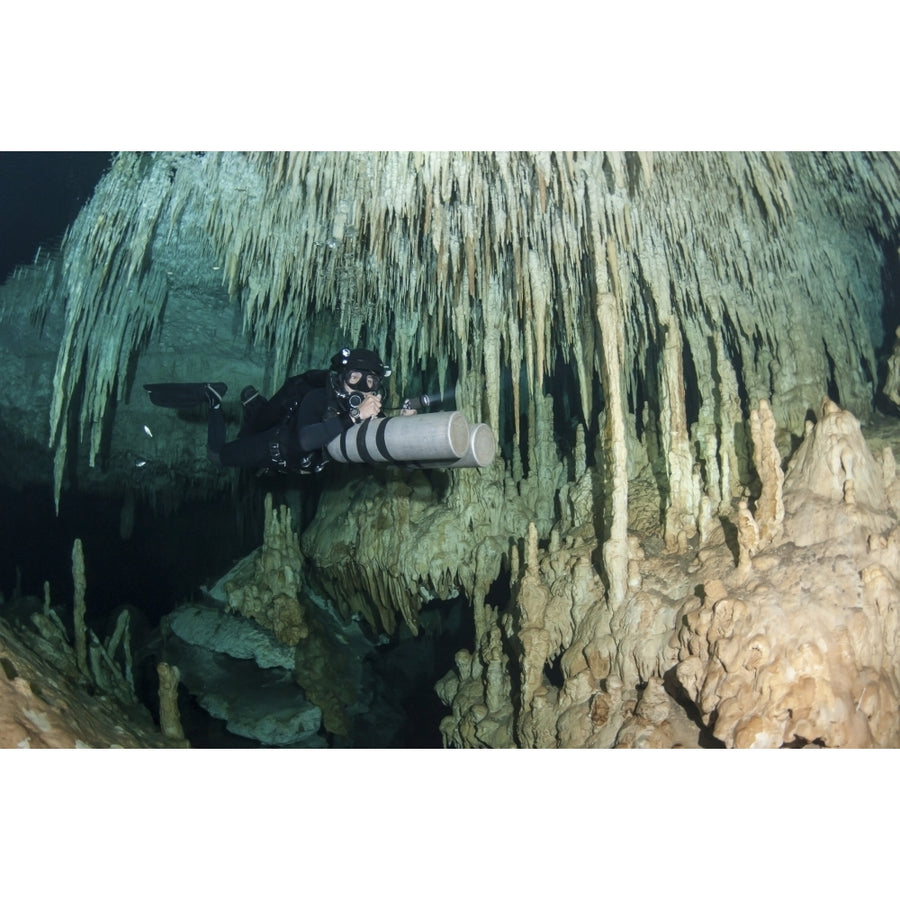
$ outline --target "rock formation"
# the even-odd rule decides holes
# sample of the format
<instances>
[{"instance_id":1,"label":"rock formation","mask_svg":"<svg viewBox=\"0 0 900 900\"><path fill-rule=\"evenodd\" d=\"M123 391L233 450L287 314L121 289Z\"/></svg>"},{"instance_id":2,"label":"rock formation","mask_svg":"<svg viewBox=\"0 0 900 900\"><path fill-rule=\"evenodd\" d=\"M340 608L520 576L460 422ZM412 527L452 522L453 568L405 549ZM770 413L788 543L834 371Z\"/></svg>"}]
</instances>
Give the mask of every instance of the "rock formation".
<instances>
[{"instance_id":1,"label":"rock formation","mask_svg":"<svg viewBox=\"0 0 900 900\"><path fill-rule=\"evenodd\" d=\"M182 734L170 671L160 672L162 730L157 728L151 712L139 703L134 691L126 612L121 616L113 634L103 641L84 624L86 584L83 553L78 541L72 551L76 611L72 612L73 634L65 625L66 611L51 604L50 587L45 582L43 602L38 606L37 598L13 595L9 600L0 596L0 747L40 748L141 747L189 747ZM125 663L120 667L117 658L122 648Z\"/></svg>"},{"instance_id":2,"label":"rock formation","mask_svg":"<svg viewBox=\"0 0 900 900\"><path fill-rule=\"evenodd\" d=\"M262 550L233 571L227 607L295 651L293 678L324 714L329 735L353 730L345 714L356 701L327 617L364 622L370 639L415 638L428 611L462 595L470 605L475 637L435 688L448 710L439 731L447 746L896 746L898 737L895 623L898 429L875 408L896 395L894 362L882 384L886 334L892 333L892 245L900 216L900 174L897 155L852 153L572 153L120 153L55 255L22 270L0 292L0 358L22 389L0 398L0 419L12 437L0 454L0 470L16 480L10 448L26 448L35 478L50 479L58 507L77 489L121 496L123 533L134 533L137 507L164 515L197 497L230 496L238 509L251 495L244 480L205 463L200 416L149 416L140 383L209 378L273 389L289 373L322 365L340 345L373 345L394 367L390 399L452 386L460 409L491 426L498 439L497 460L485 470L434 471L332 464L314 484L287 485L267 507Z\"/></svg>"}]
</instances>

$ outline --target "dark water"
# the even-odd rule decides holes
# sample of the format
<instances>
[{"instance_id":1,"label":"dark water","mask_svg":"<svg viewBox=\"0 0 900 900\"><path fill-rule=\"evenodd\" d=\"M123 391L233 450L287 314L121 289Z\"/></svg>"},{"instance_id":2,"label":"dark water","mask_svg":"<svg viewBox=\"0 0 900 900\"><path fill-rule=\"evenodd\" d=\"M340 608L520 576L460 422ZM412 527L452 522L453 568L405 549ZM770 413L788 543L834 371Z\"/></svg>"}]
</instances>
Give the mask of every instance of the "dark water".
<instances>
[{"instance_id":1,"label":"dark water","mask_svg":"<svg viewBox=\"0 0 900 900\"><path fill-rule=\"evenodd\" d=\"M75 219L79 210L90 197L100 177L109 165L111 154L107 152L8 152L0 152L0 283L6 280L17 265L33 263L38 246L58 244L65 230Z\"/></svg>"},{"instance_id":2,"label":"dark water","mask_svg":"<svg viewBox=\"0 0 900 900\"><path fill-rule=\"evenodd\" d=\"M146 504L136 503L133 534L124 539L119 532L120 503L92 495L67 493L57 516L50 487L34 485L14 490L0 483L0 589L7 601L0 609L5 618L24 616L42 604L44 582L49 583L52 603L70 629L73 599L72 548L76 537L82 541L86 575L86 623L102 640L112 632L118 612L126 605L132 613L136 687L143 703L155 717L158 706L156 668L160 649L159 621L179 603L196 598L201 586L211 584L257 546L262 527L237 528L232 498L190 503L172 515L156 515ZM350 742L322 734L331 746L365 748L440 748L440 721L448 712L433 689L436 682L453 667L456 650L475 645L470 602L461 597L428 607L428 621L416 638L403 627L390 643L374 642L366 667L368 688L377 694L370 721L365 713L355 724ZM223 723L209 717L182 687L180 702L184 729L193 746L204 748L251 748L259 744L227 733Z\"/></svg>"}]
</instances>

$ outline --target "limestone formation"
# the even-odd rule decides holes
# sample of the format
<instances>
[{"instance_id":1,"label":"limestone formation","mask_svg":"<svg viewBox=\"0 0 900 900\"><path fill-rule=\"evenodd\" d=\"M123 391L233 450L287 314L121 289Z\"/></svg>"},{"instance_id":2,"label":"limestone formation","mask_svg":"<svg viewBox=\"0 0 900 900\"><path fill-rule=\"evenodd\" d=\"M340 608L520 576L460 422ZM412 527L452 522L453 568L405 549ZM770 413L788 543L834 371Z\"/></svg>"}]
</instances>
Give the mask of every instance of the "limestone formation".
<instances>
[{"instance_id":1,"label":"limestone formation","mask_svg":"<svg viewBox=\"0 0 900 900\"><path fill-rule=\"evenodd\" d=\"M42 619L15 628L0 616L0 748L183 747L185 742L171 739L155 728L148 710L133 704L123 704L114 696L86 684L75 663L75 654L63 629L61 634L51 629L50 623L58 619L55 613L50 617L35 613Z\"/></svg>"},{"instance_id":2,"label":"limestone formation","mask_svg":"<svg viewBox=\"0 0 900 900\"><path fill-rule=\"evenodd\" d=\"M271 495L267 494L265 500L265 524L262 548L239 565L221 582L228 610L253 620L273 635L278 642L294 649L291 666L294 678L311 702L318 706L328 732L343 736L351 732L347 712L357 699L355 666L348 665L346 650L334 636L334 622L322 615L308 597L303 572L304 563L289 508L274 509Z\"/></svg>"},{"instance_id":3,"label":"limestone formation","mask_svg":"<svg viewBox=\"0 0 900 900\"><path fill-rule=\"evenodd\" d=\"M485 672L471 655L458 655L456 671L443 679L438 690L453 712L442 725L445 742L453 746L483 746L488 733L502 746L584 747L697 746L716 740L729 747L827 746L832 747L891 747L900 745L900 660L896 653L898 636L900 524L896 514L885 515L880 466L868 450L855 417L826 400L821 417L797 451L784 480L784 528L763 547L753 515L744 500L731 518L740 547L730 545L722 528L713 529L699 550L686 556L673 547L650 558L631 537L628 590L621 607L613 611L589 563L589 546L554 531L546 548L540 551L532 528L524 574L516 589L521 627L497 650L509 671L521 672L520 709L506 708L488 731ZM863 499L847 502L845 486L850 457ZM521 646L518 666L511 667L508 649ZM557 659L562 686L549 673ZM699 730L688 714L693 708L704 725Z\"/></svg>"},{"instance_id":4,"label":"limestone formation","mask_svg":"<svg viewBox=\"0 0 900 900\"><path fill-rule=\"evenodd\" d=\"M598 305L598 321L602 337L602 370L603 380L609 400L604 437L606 457L611 460L612 476L606 513L611 521L609 535L603 546L604 562L609 581L612 604L618 606L624 598L627 563L628 491L627 448L625 417L621 380L623 367L624 337L617 299L609 293L601 295Z\"/></svg>"},{"instance_id":5,"label":"limestone formation","mask_svg":"<svg viewBox=\"0 0 900 900\"><path fill-rule=\"evenodd\" d=\"M43 603L41 609L35 609L31 598L14 596L13 602L3 613L8 622L13 623L28 646L40 654L58 678L68 680L77 690L86 690L111 699L126 709L141 708L135 689L128 609L121 612L111 634L102 640L86 623L87 595L84 554L81 541L76 539L71 550L73 599L70 620L68 611L62 614L52 605L50 585L45 581ZM0 594L0 609L4 606Z\"/></svg>"},{"instance_id":6,"label":"limestone formation","mask_svg":"<svg viewBox=\"0 0 900 900\"><path fill-rule=\"evenodd\" d=\"M448 599L461 591L479 603L500 574L508 544L502 521L504 511L521 510L521 500L507 493L497 469L469 471L455 496L443 497L425 472L384 472L379 475L356 478L335 489L320 506L315 520L303 534L300 542L315 578L344 617L360 614L374 631L394 634L400 621L416 634L418 612L426 603Z\"/></svg>"},{"instance_id":7,"label":"limestone formation","mask_svg":"<svg viewBox=\"0 0 900 900\"><path fill-rule=\"evenodd\" d=\"M781 533L784 518L783 489L784 474L781 463L781 458L775 440L775 421L768 403L764 400L760 400L758 408L751 411L750 428L754 450L753 457L756 470L762 486L759 497L756 503L755 520L759 530L759 538L755 549L764 548L778 539Z\"/></svg>"},{"instance_id":8,"label":"limestone formation","mask_svg":"<svg viewBox=\"0 0 900 900\"><path fill-rule=\"evenodd\" d=\"M295 650L276 640L274 635L249 618L227 612L223 600L218 597L181 605L164 619L166 635L164 654L167 667L178 670L180 690L214 719L220 720L227 732L265 746L320 747L326 744L319 733L323 711L310 701L298 685L293 671Z\"/></svg>"},{"instance_id":9,"label":"limestone formation","mask_svg":"<svg viewBox=\"0 0 900 900\"><path fill-rule=\"evenodd\" d=\"M573 366L582 418L592 423L599 340L591 325L597 294L613 293L622 309L623 383L627 395L663 414L663 439L672 434L676 509L698 503L688 449L681 446L678 368L688 361L684 385L701 400L700 418L713 421L750 399L774 398L783 426L795 431L828 386L830 356L844 405L859 415L870 409L879 321L875 309L854 316L852 297L871 296L880 286L867 230L883 230L897 213L896 160L890 154L667 154L647 155L600 153L454 153L136 154L120 154L65 239L58 268L50 268L35 312L44 320L65 313L49 412L57 492L64 479L70 422L88 437L91 466L100 454L104 422L128 397L127 369L164 327L173 296L193 283L194 296L220 288L238 303L243 327L257 346L272 346L274 379L299 366L321 363L336 332L348 342L367 341L389 356L401 381L426 368L444 388L455 371L462 403L482 405L496 435L518 434L518 417L502 410L501 371L512 370L516 410L540 397L558 349ZM808 315L831 290L833 315ZM537 436L531 429L519 451L526 459ZM659 347L667 348L662 372L652 358ZM730 453L731 435L722 434L723 453ZM854 190L833 189L852 178ZM84 399L73 389L84 378Z\"/></svg>"},{"instance_id":10,"label":"limestone formation","mask_svg":"<svg viewBox=\"0 0 900 900\"><path fill-rule=\"evenodd\" d=\"M87 656L87 642L85 620L85 599L86 585L83 550L81 541L76 539L73 546L72 555L72 567L74 587L74 643L78 668L85 677L89 675Z\"/></svg>"},{"instance_id":11,"label":"limestone formation","mask_svg":"<svg viewBox=\"0 0 900 900\"><path fill-rule=\"evenodd\" d=\"M186 742L179 711L177 694L180 675L178 668L161 661L157 666L159 681L160 728L164 736L176 741Z\"/></svg>"},{"instance_id":12,"label":"limestone formation","mask_svg":"<svg viewBox=\"0 0 900 900\"><path fill-rule=\"evenodd\" d=\"M887 515L880 469L862 437L857 419L826 399L821 416L791 460L784 481L784 536L752 559L748 579L740 583L729 577L704 583L701 596L686 603L677 637L679 650L678 679L725 746L764 747L804 744L847 747L896 746L900 735L898 658L891 652L897 636L892 605L900 596L890 563L896 557L897 519ZM846 485L851 479L860 486L858 497L848 500Z\"/></svg>"},{"instance_id":13,"label":"limestone formation","mask_svg":"<svg viewBox=\"0 0 900 900\"><path fill-rule=\"evenodd\" d=\"M236 570L223 585L228 608L255 621L274 634L277 640L288 646L295 646L309 635L305 611L300 601L301 579L303 561L296 536L293 531L290 510L283 506L280 510L273 509L272 495L265 497L265 524L261 550Z\"/></svg>"},{"instance_id":14,"label":"limestone formation","mask_svg":"<svg viewBox=\"0 0 900 900\"><path fill-rule=\"evenodd\" d=\"M887 298L891 270L885 257L900 222L900 162L892 153L302 153L120 153L56 253L5 287L0 312L18 351L0 348L5 372L34 392L39 422L12 390L0 400L0 421L13 436L0 451L43 461L59 505L74 483L115 494L130 534L132 502L166 510L197 494L247 499L239 479L208 466L200 453L202 416L169 417L147 438L139 383L210 376L272 389L289 373L323 365L339 345L372 345L394 366L391 394L451 388L470 421L487 421L498 440L497 460L484 470L429 471L373 466L364 472L326 468L310 522L296 535L284 507L267 506L263 548L232 575L228 604L290 646L337 734L353 695L313 618L312 594L345 620L362 617L373 634L417 633L422 611L460 595L470 603L475 636L437 686L448 711L439 730L447 746L891 746L897 744L894 597L900 574L896 429L875 411L881 363L888 363L884 397L896 404L897 359L883 360L885 333L896 326Z\"/></svg>"}]
</instances>

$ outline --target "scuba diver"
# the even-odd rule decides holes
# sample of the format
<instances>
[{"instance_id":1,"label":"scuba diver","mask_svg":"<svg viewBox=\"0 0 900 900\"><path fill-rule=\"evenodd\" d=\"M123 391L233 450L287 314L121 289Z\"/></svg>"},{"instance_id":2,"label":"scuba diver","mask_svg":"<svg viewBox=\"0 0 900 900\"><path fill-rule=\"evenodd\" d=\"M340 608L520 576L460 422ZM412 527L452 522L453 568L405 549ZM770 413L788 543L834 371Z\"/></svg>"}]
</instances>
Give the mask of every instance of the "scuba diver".
<instances>
[{"instance_id":1,"label":"scuba diver","mask_svg":"<svg viewBox=\"0 0 900 900\"><path fill-rule=\"evenodd\" d=\"M330 370L313 370L289 378L268 401L252 386L245 387L241 394L243 423L237 439L227 442L222 399L228 388L224 383L144 384L153 404L184 408L206 399L209 405L207 453L209 459L218 465L281 472L318 473L328 461L324 448L336 437L353 425L382 415L383 379L390 375L391 370L373 350L345 348L331 358ZM400 414L411 415L417 411L405 404Z\"/></svg>"}]
</instances>

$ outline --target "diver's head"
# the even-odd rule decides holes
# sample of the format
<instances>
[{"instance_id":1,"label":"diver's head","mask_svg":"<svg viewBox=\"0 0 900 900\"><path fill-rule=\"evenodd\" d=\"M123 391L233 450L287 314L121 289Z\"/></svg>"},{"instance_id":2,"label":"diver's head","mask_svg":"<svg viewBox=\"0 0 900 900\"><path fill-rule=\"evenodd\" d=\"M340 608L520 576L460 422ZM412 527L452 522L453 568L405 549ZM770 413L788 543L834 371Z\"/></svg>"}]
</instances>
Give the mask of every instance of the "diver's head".
<instances>
[{"instance_id":1,"label":"diver's head","mask_svg":"<svg viewBox=\"0 0 900 900\"><path fill-rule=\"evenodd\" d=\"M376 352L365 349L351 349L344 348L331 359L331 370L339 376L339 380L345 393L380 393L382 381L392 373L390 367L384 364Z\"/></svg>"}]
</instances>

